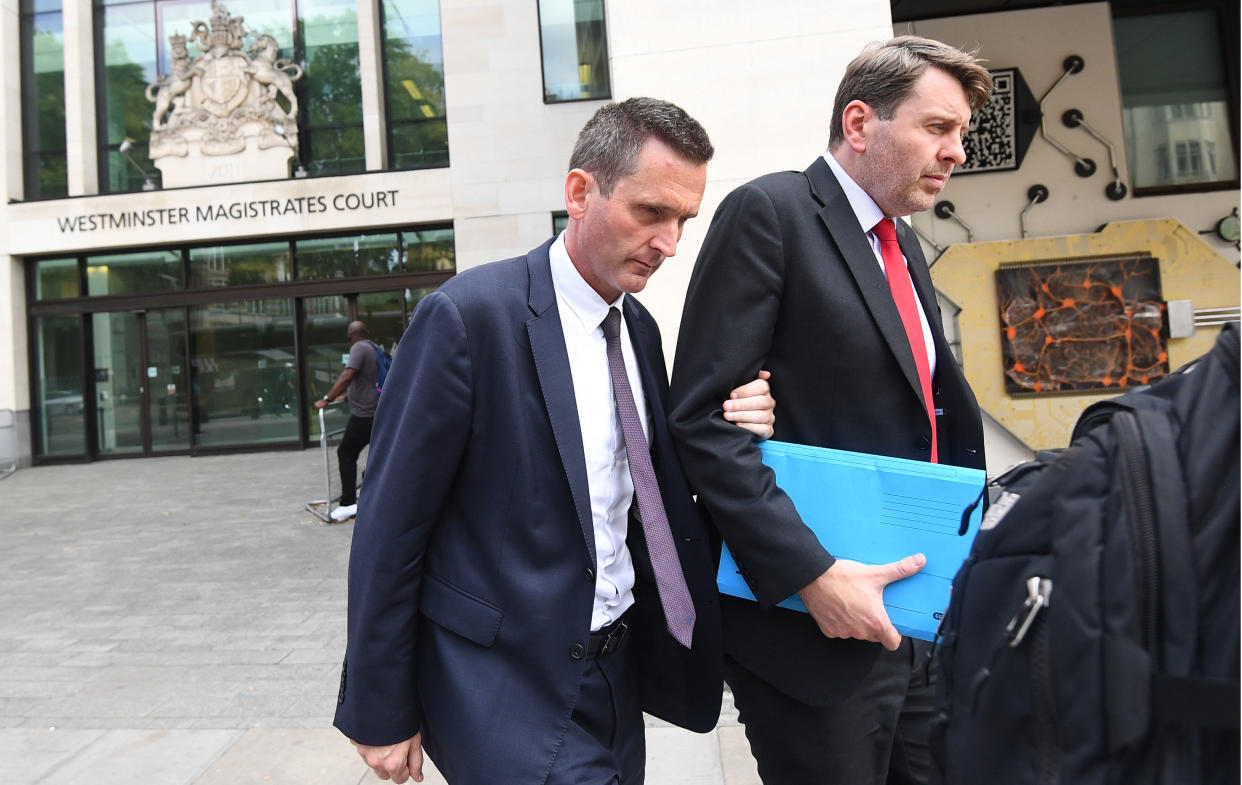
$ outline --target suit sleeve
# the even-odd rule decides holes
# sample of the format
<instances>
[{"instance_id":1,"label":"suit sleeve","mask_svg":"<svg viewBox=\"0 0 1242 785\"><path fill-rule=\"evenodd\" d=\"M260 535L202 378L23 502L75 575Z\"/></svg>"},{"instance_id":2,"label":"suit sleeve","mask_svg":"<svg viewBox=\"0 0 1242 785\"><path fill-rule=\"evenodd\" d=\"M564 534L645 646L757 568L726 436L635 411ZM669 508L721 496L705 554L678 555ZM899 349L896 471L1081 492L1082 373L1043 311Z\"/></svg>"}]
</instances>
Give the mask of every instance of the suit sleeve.
<instances>
[{"instance_id":1,"label":"suit sleeve","mask_svg":"<svg viewBox=\"0 0 1242 785\"><path fill-rule=\"evenodd\" d=\"M788 598L824 572L835 561L797 514L788 496L776 485L773 472L762 463L760 449L750 433L724 420L721 403L733 388L754 378L770 355L782 301L786 259L777 212L768 194L752 184L731 192L717 210L695 266L684 307L670 391L670 427L687 476L760 602L767 607ZM771 380L779 427L780 377Z\"/></svg>"},{"instance_id":2,"label":"suit sleeve","mask_svg":"<svg viewBox=\"0 0 1242 785\"><path fill-rule=\"evenodd\" d=\"M455 304L443 293L433 293L422 300L399 346L377 410L366 476L366 487L361 495L349 563L347 651L334 724L354 741L373 746L392 744L409 738L419 731L417 679L418 610L425 549L450 489L470 431L472 400L472 367L465 326Z\"/></svg>"}]
</instances>

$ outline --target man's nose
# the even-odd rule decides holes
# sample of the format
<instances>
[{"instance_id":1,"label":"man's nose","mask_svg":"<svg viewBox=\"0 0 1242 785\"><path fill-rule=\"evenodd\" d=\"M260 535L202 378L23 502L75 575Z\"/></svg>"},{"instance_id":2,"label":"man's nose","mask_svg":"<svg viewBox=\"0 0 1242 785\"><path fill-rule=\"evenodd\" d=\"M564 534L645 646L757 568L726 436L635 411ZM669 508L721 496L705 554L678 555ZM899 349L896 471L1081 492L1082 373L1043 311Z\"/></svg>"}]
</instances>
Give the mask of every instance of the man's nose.
<instances>
[{"instance_id":1,"label":"man's nose","mask_svg":"<svg viewBox=\"0 0 1242 785\"><path fill-rule=\"evenodd\" d=\"M675 256L676 248L681 235L681 225L676 222L668 222L660 226L650 243L651 247L657 251L666 258Z\"/></svg>"},{"instance_id":2,"label":"man's nose","mask_svg":"<svg viewBox=\"0 0 1242 785\"><path fill-rule=\"evenodd\" d=\"M963 140L959 137L955 135L950 135L950 141L942 153L942 159L952 162L955 165L960 165L964 163L966 159L966 155L963 144Z\"/></svg>"}]
</instances>

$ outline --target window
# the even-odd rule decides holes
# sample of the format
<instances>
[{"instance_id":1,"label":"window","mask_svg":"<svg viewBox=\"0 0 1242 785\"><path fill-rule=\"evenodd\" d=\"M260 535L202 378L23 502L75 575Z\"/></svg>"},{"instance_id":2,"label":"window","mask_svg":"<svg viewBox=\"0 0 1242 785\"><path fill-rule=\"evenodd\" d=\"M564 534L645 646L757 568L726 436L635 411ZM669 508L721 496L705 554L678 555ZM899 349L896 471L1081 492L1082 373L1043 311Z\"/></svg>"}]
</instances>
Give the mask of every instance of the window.
<instances>
[{"instance_id":1,"label":"window","mask_svg":"<svg viewBox=\"0 0 1242 785\"><path fill-rule=\"evenodd\" d=\"M1201 149L1201 144L1197 141L1192 141L1188 142L1189 154L1190 175L1197 177L1203 173L1203 167Z\"/></svg>"},{"instance_id":2,"label":"window","mask_svg":"<svg viewBox=\"0 0 1242 785\"><path fill-rule=\"evenodd\" d=\"M190 249L190 288L215 288L286 281L292 279L289 248L288 242L263 243L200 247Z\"/></svg>"},{"instance_id":3,"label":"window","mask_svg":"<svg viewBox=\"0 0 1242 785\"><path fill-rule=\"evenodd\" d=\"M190 308L192 386L197 404L195 444L207 447L294 441L298 438L296 351L294 336L293 300L271 298L218 303Z\"/></svg>"},{"instance_id":4,"label":"window","mask_svg":"<svg viewBox=\"0 0 1242 785\"><path fill-rule=\"evenodd\" d=\"M22 4L21 25L21 64L24 191L26 200L67 196L67 166L65 129L64 58L63 25L60 2L56 0L24 0Z\"/></svg>"},{"instance_id":5,"label":"window","mask_svg":"<svg viewBox=\"0 0 1242 785\"><path fill-rule=\"evenodd\" d=\"M79 297L80 287L78 271L78 262L76 258L39 260L35 265L34 283L36 300L46 300Z\"/></svg>"},{"instance_id":6,"label":"window","mask_svg":"<svg viewBox=\"0 0 1242 785\"><path fill-rule=\"evenodd\" d=\"M362 123L361 84L356 7L354 0L297 0L299 27L302 31L305 67L304 105L300 125L302 149L299 154L311 176L365 172L365 154Z\"/></svg>"},{"instance_id":7,"label":"window","mask_svg":"<svg viewBox=\"0 0 1242 785\"><path fill-rule=\"evenodd\" d=\"M245 50L262 34L271 34L282 46L278 56L305 65L304 76L293 86L299 98L299 140L298 162L311 175L349 174L365 171L356 2L352 0L250 0L226 6L233 18L245 17ZM190 37L193 22L210 22L213 4L206 0L96 0L97 113L101 192L139 191L148 177L158 181L159 173L147 154L154 104L145 97L147 85L171 68L172 53L168 37L175 33ZM189 42L191 58L202 54L197 42ZM125 154L119 148L128 140Z\"/></svg>"},{"instance_id":8,"label":"window","mask_svg":"<svg viewBox=\"0 0 1242 785\"><path fill-rule=\"evenodd\" d=\"M151 251L92 256L86 258L87 294L92 296L164 292L182 288L182 276L181 253L174 251Z\"/></svg>"},{"instance_id":9,"label":"window","mask_svg":"<svg viewBox=\"0 0 1242 785\"><path fill-rule=\"evenodd\" d=\"M35 320L35 362L38 384L36 402L39 412L37 427L37 455L42 456L83 455L86 451L81 317L77 316L39 318Z\"/></svg>"},{"instance_id":10,"label":"window","mask_svg":"<svg viewBox=\"0 0 1242 785\"><path fill-rule=\"evenodd\" d=\"M456 266L452 225L440 225L345 236L338 235L37 258L26 260L27 312L31 320L32 431L39 460L228 449L246 445L303 443L318 436L318 413L310 404L325 394L341 371L348 322L362 318L374 339L393 351L417 303L453 275ZM330 428L343 427L345 410L333 410Z\"/></svg>"},{"instance_id":11,"label":"window","mask_svg":"<svg viewBox=\"0 0 1242 785\"><path fill-rule=\"evenodd\" d=\"M1156 170L1158 179L1163 182L1171 179L1171 173L1169 159L1169 150L1167 144L1162 143L1156 146L1154 152Z\"/></svg>"},{"instance_id":12,"label":"window","mask_svg":"<svg viewBox=\"0 0 1242 785\"><path fill-rule=\"evenodd\" d=\"M397 244L397 234L355 235L343 237L301 240L296 243L296 254L298 266L298 277L303 280L359 277L370 275L383 275L400 272L399 255Z\"/></svg>"},{"instance_id":13,"label":"window","mask_svg":"<svg viewBox=\"0 0 1242 785\"><path fill-rule=\"evenodd\" d=\"M558 235L568 227L568 214L562 211L552 213L552 230L554 235Z\"/></svg>"},{"instance_id":14,"label":"window","mask_svg":"<svg viewBox=\"0 0 1242 785\"><path fill-rule=\"evenodd\" d=\"M1238 171L1230 119L1232 96L1225 70L1219 11L1211 7L1183 11L1120 16L1113 20L1121 88L1127 152L1136 195L1226 187L1236 184Z\"/></svg>"},{"instance_id":15,"label":"window","mask_svg":"<svg viewBox=\"0 0 1242 785\"><path fill-rule=\"evenodd\" d=\"M392 169L411 169L447 166L449 162L445 104L443 58L438 0L385 0L383 5L384 45L388 147Z\"/></svg>"},{"instance_id":16,"label":"window","mask_svg":"<svg viewBox=\"0 0 1242 785\"><path fill-rule=\"evenodd\" d=\"M538 0L545 103L609 98L611 93L603 0Z\"/></svg>"},{"instance_id":17,"label":"window","mask_svg":"<svg viewBox=\"0 0 1242 785\"><path fill-rule=\"evenodd\" d=\"M101 193L137 191L141 189L148 175L159 176L147 153L153 105L145 99L146 84L156 81L156 32L154 2L112 3L97 11L101 21L98 28L101 39L96 41L97 123ZM126 140L132 146L125 154L119 149Z\"/></svg>"}]
</instances>

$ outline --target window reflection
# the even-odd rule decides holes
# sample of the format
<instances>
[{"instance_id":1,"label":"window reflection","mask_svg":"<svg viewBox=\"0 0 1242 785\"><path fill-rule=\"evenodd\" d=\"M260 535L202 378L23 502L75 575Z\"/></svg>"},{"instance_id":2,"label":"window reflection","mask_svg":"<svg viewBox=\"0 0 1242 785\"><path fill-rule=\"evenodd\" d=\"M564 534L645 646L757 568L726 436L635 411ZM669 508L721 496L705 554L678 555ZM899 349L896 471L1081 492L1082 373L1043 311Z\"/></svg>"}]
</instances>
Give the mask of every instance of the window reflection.
<instances>
[{"instance_id":1,"label":"window reflection","mask_svg":"<svg viewBox=\"0 0 1242 785\"><path fill-rule=\"evenodd\" d=\"M191 308L192 380L196 402L195 418L197 426L194 443L202 447L292 441L298 438L296 363L292 299L265 299L239 301Z\"/></svg>"},{"instance_id":2,"label":"window reflection","mask_svg":"<svg viewBox=\"0 0 1242 785\"><path fill-rule=\"evenodd\" d=\"M39 396L39 456L83 455L86 451L82 344L81 318L77 316L40 318L36 320L37 359Z\"/></svg>"},{"instance_id":3,"label":"window reflection","mask_svg":"<svg viewBox=\"0 0 1242 785\"><path fill-rule=\"evenodd\" d=\"M610 96L610 86L603 0L539 0L539 12L545 96L546 103L564 101L606 98Z\"/></svg>"},{"instance_id":4,"label":"window reflection","mask_svg":"<svg viewBox=\"0 0 1242 785\"><path fill-rule=\"evenodd\" d=\"M349 321L349 303L344 295L303 299L303 344L306 354L307 382L307 397L311 439L316 442L320 437L318 411L312 404L326 395L343 369L349 350L347 328ZM329 433L344 427L349 415L346 407L332 407L324 410L324 423Z\"/></svg>"},{"instance_id":5,"label":"window reflection","mask_svg":"<svg viewBox=\"0 0 1242 785\"><path fill-rule=\"evenodd\" d=\"M34 8L23 13L21 21L24 169L26 199L36 199L62 197L67 195L67 164L65 131L64 50L63 21L59 3L33 3Z\"/></svg>"},{"instance_id":6,"label":"window reflection","mask_svg":"<svg viewBox=\"0 0 1242 785\"><path fill-rule=\"evenodd\" d=\"M397 252L397 235L393 233L377 235L359 235L335 238L320 238L296 242L299 279L306 280L356 277L400 272L400 259Z\"/></svg>"},{"instance_id":7,"label":"window reflection","mask_svg":"<svg viewBox=\"0 0 1242 785\"><path fill-rule=\"evenodd\" d=\"M276 242L194 248L190 249L190 284L191 288L218 287L272 283L291 280L292 275L288 242Z\"/></svg>"},{"instance_id":8,"label":"window reflection","mask_svg":"<svg viewBox=\"0 0 1242 785\"><path fill-rule=\"evenodd\" d=\"M1134 189L1171 188L1232 182L1239 176L1233 150L1228 88L1224 70L1216 12L1210 9L1117 17L1114 22L1128 160Z\"/></svg>"},{"instance_id":9,"label":"window reflection","mask_svg":"<svg viewBox=\"0 0 1242 785\"><path fill-rule=\"evenodd\" d=\"M311 175L352 173L365 171L365 154L362 130L361 85L356 4L353 0L300 0L298 6L305 51L305 100L302 159Z\"/></svg>"},{"instance_id":10,"label":"window reflection","mask_svg":"<svg viewBox=\"0 0 1242 785\"><path fill-rule=\"evenodd\" d=\"M101 126L97 129L102 163L100 187L105 193L141 190L145 178L139 167L154 178L158 178L158 171L147 155L153 106L145 97L146 85L157 78L155 4L150 2L109 5L100 11L103 45L97 48L97 71ZM128 151L132 162L119 152L119 146L128 139L134 147Z\"/></svg>"},{"instance_id":11,"label":"window reflection","mask_svg":"<svg viewBox=\"0 0 1242 785\"><path fill-rule=\"evenodd\" d=\"M305 65L305 75L298 85L300 100L300 160L310 174L321 175L364 172L365 166L356 3L347 0L256 0L228 8L235 16L244 16L248 33L244 46L249 46L260 34L271 34L281 45L279 56ZM106 0L98 10L101 44L97 49L97 96L102 124L98 130L102 191L121 192L141 190L145 179L142 169L158 183L159 172L147 155L153 105L145 97L146 86L171 68L170 34L189 35L192 23L211 19L211 2L174 0L126 2ZM129 160L119 152L120 144L130 140ZM59 100L60 122L63 138L63 100ZM191 47L192 56L199 55L196 45Z\"/></svg>"},{"instance_id":12,"label":"window reflection","mask_svg":"<svg viewBox=\"0 0 1242 785\"><path fill-rule=\"evenodd\" d=\"M175 290L182 287L181 254L174 251L152 251L87 257L87 283L89 295L112 295Z\"/></svg>"},{"instance_id":13,"label":"window reflection","mask_svg":"<svg viewBox=\"0 0 1242 785\"><path fill-rule=\"evenodd\" d=\"M445 111L443 60L438 0L385 0L383 7L385 72L387 81L387 103L391 164L394 169L424 168L448 165L448 147Z\"/></svg>"},{"instance_id":14,"label":"window reflection","mask_svg":"<svg viewBox=\"0 0 1242 785\"><path fill-rule=\"evenodd\" d=\"M72 298L80 295L80 287L78 273L78 263L76 257L66 259L48 259L37 262L35 268L35 296L37 300Z\"/></svg>"},{"instance_id":15,"label":"window reflection","mask_svg":"<svg viewBox=\"0 0 1242 785\"><path fill-rule=\"evenodd\" d=\"M405 267L406 272L438 272L455 270L455 257L454 230L450 227L403 232Z\"/></svg>"}]
</instances>

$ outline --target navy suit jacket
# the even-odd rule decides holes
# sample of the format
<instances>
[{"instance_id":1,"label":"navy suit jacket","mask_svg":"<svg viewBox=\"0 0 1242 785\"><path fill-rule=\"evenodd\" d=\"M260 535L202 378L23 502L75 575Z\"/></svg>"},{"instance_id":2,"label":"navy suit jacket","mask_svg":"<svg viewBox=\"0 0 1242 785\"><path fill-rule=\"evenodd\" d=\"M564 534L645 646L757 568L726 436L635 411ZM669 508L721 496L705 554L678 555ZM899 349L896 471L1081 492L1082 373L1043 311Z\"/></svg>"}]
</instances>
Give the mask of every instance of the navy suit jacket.
<instances>
[{"instance_id":1,"label":"navy suit jacket","mask_svg":"<svg viewBox=\"0 0 1242 785\"><path fill-rule=\"evenodd\" d=\"M871 669L880 644L825 638L809 614L772 607L821 575L833 562L775 481L754 443L739 439L719 412L728 391L763 367L771 371L772 395L779 401L775 440L928 461L931 433L913 355L884 274L846 196L822 157L805 171L774 173L743 185L727 196L716 212L693 271L684 308L672 383L670 422L687 475L761 603L727 597L721 602L726 652L752 672L805 703L828 706L853 690ZM928 267L911 228L897 221L898 239L935 342L937 363L933 381L940 462L983 469L984 465L982 422L976 400L945 339Z\"/></svg>"},{"instance_id":2,"label":"navy suit jacket","mask_svg":"<svg viewBox=\"0 0 1242 785\"><path fill-rule=\"evenodd\" d=\"M421 301L398 348L376 416L366 481L358 512L349 569L348 643L335 723L351 740L370 745L394 744L422 731L425 750L451 783L543 783L563 741L587 662L577 648L587 643L594 599L596 559L585 463L570 368L549 267L548 243L524 256L464 271ZM652 460L698 616L692 650L679 646L666 629L640 527L631 525L628 541L636 569L635 604L629 616L645 711L696 731L708 732L718 717L722 685L719 617L707 530L681 472L665 422L667 378L657 325L646 310L628 295L623 307L646 393L652 433Z\"/></svg>"}]
</instances>

